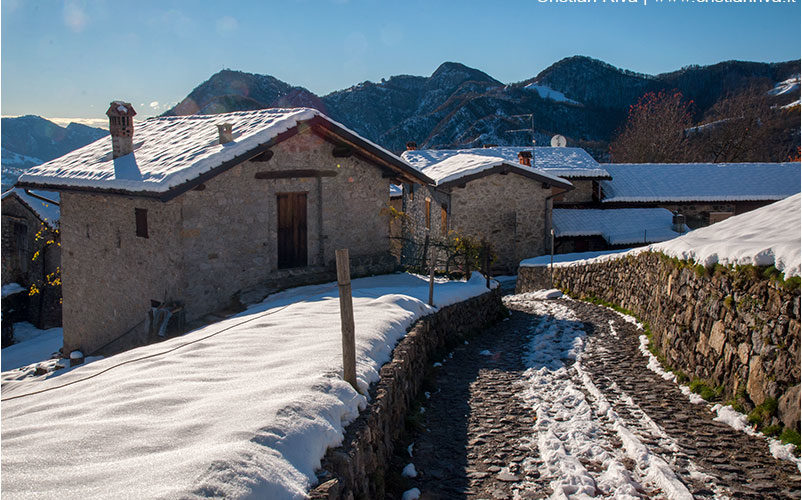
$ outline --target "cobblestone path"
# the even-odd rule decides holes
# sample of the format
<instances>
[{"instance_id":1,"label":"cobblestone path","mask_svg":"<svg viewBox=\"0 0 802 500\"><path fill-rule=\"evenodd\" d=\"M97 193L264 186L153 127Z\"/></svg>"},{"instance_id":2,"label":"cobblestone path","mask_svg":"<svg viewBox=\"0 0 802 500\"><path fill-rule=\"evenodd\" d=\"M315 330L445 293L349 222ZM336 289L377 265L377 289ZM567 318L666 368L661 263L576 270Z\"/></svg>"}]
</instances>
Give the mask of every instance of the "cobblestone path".
<instances>
[{"instance_id":1,"label":"cobblestone path","mask_svg":"<svg viewBox=\"0 0 802 500\"><path fill-rule=\"evenodd\" d=\"M400 445L393 465L397 472L413 462L418 476L405 479L403 485L388 478L388 498L400 498L404 488L419 488L422 499L449 498L543 498L558 494L605 498L800 498L800 472L792 462L773 458L765 439L752 437L714 420L708 404L692 405L676 386L646 368L647 360L639 350L639 330L613 311L586 303L565 299L542 301L513 296L505 300L513 315L452 352L437 370L436 380L419 416L420 428L404 445L413 444L411 457Z\"/></svg>"}]
</instances>

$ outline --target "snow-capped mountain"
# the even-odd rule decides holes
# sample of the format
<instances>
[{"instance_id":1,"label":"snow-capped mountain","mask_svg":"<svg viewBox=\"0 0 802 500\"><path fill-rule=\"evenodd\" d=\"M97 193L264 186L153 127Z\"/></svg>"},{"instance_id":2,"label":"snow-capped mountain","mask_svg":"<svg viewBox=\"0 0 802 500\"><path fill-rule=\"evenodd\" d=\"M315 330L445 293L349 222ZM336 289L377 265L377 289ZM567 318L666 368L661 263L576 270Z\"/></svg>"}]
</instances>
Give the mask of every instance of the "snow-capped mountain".
<instances>
[{"instance_id":1,"label":"snow-capped mountain","mask_svg":"<svg viewBox=\"0 0 802 500\"><path fill-rule=\"evenodd\" d=\"M538 144L547 144L551 136L557 133L567 136L572 144L583 146L603 159L609 141L624 122L630 105L646 92L667 89L679 89L687 99L694 99L696 118L700 118L722 96L752 81L782 82L799 74L800 60L780 63L723 62L708 67L690 66L671 73L648 75L631 72L588 57L574 56L558 61L529 80L506 85L481 71L455 62L442 63L429 77L400 75L376 82L366 82L319 97L302 87L292 86L273 77L228 70L221 71L197 87L178 105L165 114L211 113L278 106L309 106L320 110L370 139L394 151L403 151L406 141L416 141L419 147L434 148L474 147L487 143L528 145L532 139L529 131L510 132L531 128L530 114L534 115L535 139ZM777 95L783 106L799 98L797 91Z\"/></svg>"}]
</instances>

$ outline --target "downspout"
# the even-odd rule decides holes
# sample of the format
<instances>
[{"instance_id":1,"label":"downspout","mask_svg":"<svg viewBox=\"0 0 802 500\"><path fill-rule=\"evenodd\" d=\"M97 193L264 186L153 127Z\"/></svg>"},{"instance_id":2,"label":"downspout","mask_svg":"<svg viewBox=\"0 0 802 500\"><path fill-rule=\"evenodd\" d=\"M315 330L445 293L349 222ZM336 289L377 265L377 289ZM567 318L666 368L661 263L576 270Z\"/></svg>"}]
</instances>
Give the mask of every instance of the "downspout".
<instances>
[{"instance_id":1,"label":"downspout","mask_svg":"<svg viewBox=\"0 0 802 500\"><path fill-rule=\"evenodd\" d=\"M553 226L552 221L551 213L552 207L552 200L554 197L564 193L564 192L555 193L546 197L544 201L545 201L544 212L544 218L546 222L544 225L544 241L549 242L546 246L552 247L546 249L547 253L553 253L553 243L550 237L550 232Z\"/></svg>"}]
</instances>

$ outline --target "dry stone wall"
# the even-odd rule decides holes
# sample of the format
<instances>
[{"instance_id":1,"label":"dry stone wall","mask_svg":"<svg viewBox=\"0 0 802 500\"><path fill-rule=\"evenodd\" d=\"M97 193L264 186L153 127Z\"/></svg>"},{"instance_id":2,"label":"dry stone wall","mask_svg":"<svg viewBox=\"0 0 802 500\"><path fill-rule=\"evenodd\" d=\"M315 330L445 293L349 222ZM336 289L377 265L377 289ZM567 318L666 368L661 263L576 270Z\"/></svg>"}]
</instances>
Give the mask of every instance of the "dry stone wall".
<instances>
[{"instance_id":1,"label":"dry stone wall","mask_svg":"<svg viewBox=\"0 0 802 500\"><path fill-rule=\"evenodd\" d=\"M778 417L787 426L799 431L800 415L800 291L785 289L781 284L759 277L733 273L702 273L701 268L685 267L659 253L641 254L600 263L554 268L554 286L577 296L597 298L632 311L649 324L653 335L652 342L671 367L723 388L725 397L748 396L748 402L758 406L770 398L778 400ZM522 292L551 287L548 267L526 267L519 270L517 292Z\"/></svg>"},{"instance_id":2,"label":"dry stone wall","mask_svg":"<svg viewBox=\"0 0 802 500\"><path fill-rule=\"evenodd\" d=\"M312 499L385 498L383 479L393 453L394 443L404 428L405 417L419 393L424 377L438 354L478 332L501 317L502 309L500 288L482 295L442 309L436 313L420 319L395 348L392 361L382 367L380 381L371 388L371 403L347 429L343 445L328 451L322 463L321 484L309 494Z\"/></svg>"}]
</instances>

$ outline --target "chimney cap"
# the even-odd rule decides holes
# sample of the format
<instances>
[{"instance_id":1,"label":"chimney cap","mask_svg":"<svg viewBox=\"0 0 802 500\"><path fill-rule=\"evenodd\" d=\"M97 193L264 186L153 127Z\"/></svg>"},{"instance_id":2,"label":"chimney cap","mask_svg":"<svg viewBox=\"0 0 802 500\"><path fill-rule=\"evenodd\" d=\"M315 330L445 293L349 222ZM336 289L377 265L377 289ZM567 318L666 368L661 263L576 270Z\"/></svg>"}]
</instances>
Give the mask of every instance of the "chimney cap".
<instances>
[{"instance_id":1,"label":"chimney cap","mask_svg":"<svg viewBox=\"0 0 802 500\"><path fill-rule=\"evenodd\" d=\"M126 102L122 101L112 101L109 108L106 113L107 116L134 116L137 114L133 107L131 103Z\"/></svg>"},{"instance_id":2,"label":"chimney cap","mask_svg":"<svg viewBox=\"0 0 802 500\"><path fill-rule=\"evenodd\" d=\"M406 149L409 151L418 149L417 148L417 143L413 141L410 141L406 142Z\"/></svg>"},{"instance_id":3,"label":"chimney cap","mask_svg":"<svg viewBox=\"0 0 802 500\"><path fill-rule=\"evenodd\" d=\"M529 158L532 158L532 152L528 150L523 150L518 153L519 158L520 157Z\"/></svg>"},{"instance_id":4,"label":"chimney cap","mask_svg":"<svg viewBox=\"0 0 802 500\"><path fill-rule=\"evenodd\" d=\"M486 144L483 144L482 148L485 149L493 148L498 147L498 144L490 143Z\"/></svg>"}]
</instances>

